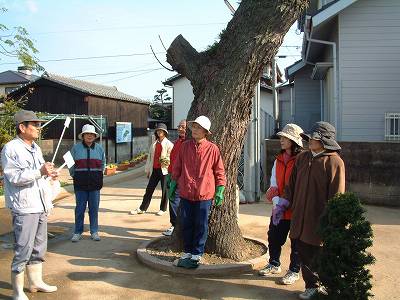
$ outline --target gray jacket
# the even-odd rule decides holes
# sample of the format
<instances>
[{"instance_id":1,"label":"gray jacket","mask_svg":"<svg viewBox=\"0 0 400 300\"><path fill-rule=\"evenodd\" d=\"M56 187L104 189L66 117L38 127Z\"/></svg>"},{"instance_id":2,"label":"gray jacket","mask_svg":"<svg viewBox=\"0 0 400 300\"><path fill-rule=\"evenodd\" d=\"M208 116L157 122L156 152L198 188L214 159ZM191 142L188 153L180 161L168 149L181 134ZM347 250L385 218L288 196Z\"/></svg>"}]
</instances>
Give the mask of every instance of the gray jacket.
<instances>
[{"instance_id":1,"label":"gray jacket","mask_svg":"<svg viewBox=\"0 0 400 300\"><path fill-rule=\"evenodd\" d=\"M33 143L32 147L28 145L21 139L17 137L5 145L1 153L1 159L4 175L4 190L6 206L15 213L36 213L47 212L53 205L45 198L46 185L46 180L41 177L40 168L45 162L40 148L37 144Z\"/></svg>"}]
</instances>

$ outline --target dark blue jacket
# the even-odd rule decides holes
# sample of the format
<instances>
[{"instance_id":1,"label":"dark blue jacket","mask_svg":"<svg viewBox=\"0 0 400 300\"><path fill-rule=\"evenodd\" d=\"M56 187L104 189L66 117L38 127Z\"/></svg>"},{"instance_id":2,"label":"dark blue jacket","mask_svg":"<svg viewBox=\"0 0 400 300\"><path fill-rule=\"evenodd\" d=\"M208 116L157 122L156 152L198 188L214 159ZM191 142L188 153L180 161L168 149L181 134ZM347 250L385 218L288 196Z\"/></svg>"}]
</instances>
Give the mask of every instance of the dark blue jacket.
<instances>
[{"instance_id":1,"label":"dark blue jacket","mask_svg":"<svg viewBox=\"0 0 400 300\"><path fill-rule=\"evenodd\" d=\"M71 153L75 161L75 166L70 169L71 176L73 177L74 189L82 191L89 191L100 190L103 185L103 174L105 166L105 155L102 147L98 143L93 143L89 148L83 141L73 146Z\"/></svg>"}]
</instances>

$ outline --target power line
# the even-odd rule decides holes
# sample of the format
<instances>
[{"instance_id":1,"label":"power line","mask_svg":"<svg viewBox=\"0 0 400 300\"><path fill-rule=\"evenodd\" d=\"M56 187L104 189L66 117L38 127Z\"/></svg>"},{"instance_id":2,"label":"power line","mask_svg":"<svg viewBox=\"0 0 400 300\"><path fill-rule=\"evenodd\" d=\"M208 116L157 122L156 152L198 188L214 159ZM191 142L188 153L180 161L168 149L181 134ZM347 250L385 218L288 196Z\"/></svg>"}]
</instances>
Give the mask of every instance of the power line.
<instances>
[{"instance_id":1,"label":"power line","mask_svg":"<svg viewBox=\"0 0 400 300\"><path fill-rule=\"evenodd\" d=\"M110 81L105 82L101 83L104 84L116 82L127 79L140 76L143 75L153 72L157 70L163 70L163 68L159 68L157 69L156 69L148 71L138 74L131 76L125 77L118 79Z\"/></svg>"},{"instance_id":2,"label":"power line","mask_svg":"<svg viewBox=\"0 0 400 300\"><path fill-rule=\"evenodd\" d=\"M163 27L161 28L170 27L177 27L196 26L200 26L221 25L226 24L226 22L216 22L214 23L202 23L180 24L164 24L146 25L132 26L112 27L108 27L93 29L87 29L67 30L59 31L37 32L33 32L32 35L57 34L60 33L66 33L87 32L104 31L113 30L117 30L138 29L156 28Z\"/></svg>"},{"instance_id":3,"label":"power line","mask_svg":"<svg viewBox=\"0 0 400 300\"><path fill-rule=\"evenodd\" d=\"M43 60L39 60L37 61L41 63L52 62L73 61L80 60L102 59L113 58L124 57L141 56L154 55L150 52L145 52L143 53L135 53L125 54L111 55L95 56L81 57L67 58L51 59ZM0 65L17 65L22 63L20 62L8 62L4 63L0 63ZM296 48L300 50L301 46L291 45L282 45L281 47L292 48ZM166 52L164 52L156 52L156 54L162 54Z\"/></svg>"},{"instance_id":4,"label":"power line","mask_svg":"<svg viewBox=\"0 0 400 300\"><path fill-rule=\"evenodd\" d=\"M91 74L83 75L73 76L70 78L81 78L86 77L103 76L108 75L123 74L137 72L148 71L152 71L162 69L160 68L154 68L150 69L141 69L137 70L121 71L114 72L102 73Z\"/></svg>"},{"instance_id":5,"label":"power line","mask_svg":"<svg viewBox=\"0 0 400 300\"><path fill-rule=\"evenodd\" d=\"M147 52L143 53L137 53L125 54L113 55L95 56L83 57L67 58L53 59L43 60L39 60L37 61L41 63L50 62L71 61L80 60L100 59L109 58L125 57L140 56L153 55L153 53L151 52ZM21 64L21 62L10 62L6 63L0 63L0 65L4 65ZM157 52L157 54L162 54L166 52L164 52Z\"/></svg>"}]
</instances>

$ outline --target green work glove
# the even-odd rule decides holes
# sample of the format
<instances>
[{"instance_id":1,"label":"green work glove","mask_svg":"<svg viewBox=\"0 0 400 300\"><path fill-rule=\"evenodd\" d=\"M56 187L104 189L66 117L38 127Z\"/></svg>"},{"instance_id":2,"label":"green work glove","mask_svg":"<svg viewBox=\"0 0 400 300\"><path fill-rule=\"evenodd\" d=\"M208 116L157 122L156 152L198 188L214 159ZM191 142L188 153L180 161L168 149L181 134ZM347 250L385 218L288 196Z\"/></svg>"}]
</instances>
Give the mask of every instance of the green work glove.
<instances>
[{"instance_id":1,"label":"green work glove","mask_svg":"<svg viewBox=\"0 0 400 300\"><path fill-rule=\"evenodd\" d=\"M167 188L169 188L171 181L171 174L167 174L165 178L165 183Z\"/></svg>"},{"instance_id":2,"label":"green work glove","mask_svg":"<svg viewBox=\"0 0 400 300\"><path fill-rule=\"evenodd\" d=\"M223 186L217 186L216 189L214 197L215 204L216 206L220 206L222 204L224 197L224 193L225 187Z\"/></svg>"},{"instance_id":3,"label":"green work glove","mask_svg":"<svg viewBox=\"0 0 400 300\"><path fill-rule=\"evenodd\" d=\"M177 182L175 180L171 180L169 187L168 196L169 201L174 201L175 199L175 195L177 186Z\"/></svg>"}]
</instances>

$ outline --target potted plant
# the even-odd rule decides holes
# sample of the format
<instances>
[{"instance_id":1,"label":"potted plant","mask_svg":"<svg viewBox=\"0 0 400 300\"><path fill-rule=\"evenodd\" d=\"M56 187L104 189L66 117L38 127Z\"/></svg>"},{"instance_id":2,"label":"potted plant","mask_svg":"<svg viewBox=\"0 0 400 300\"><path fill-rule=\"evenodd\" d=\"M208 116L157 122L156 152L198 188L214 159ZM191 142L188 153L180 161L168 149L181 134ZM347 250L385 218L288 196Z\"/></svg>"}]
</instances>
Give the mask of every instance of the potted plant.
<instances>
[{"instance_id":1,"label":"potted plant","mask_svg":"<svg viewBox=\"0 0 400 300\"><path fill-rule=\"evenodd\" d=\"M112 175L115 174L117 167L117 166L113 164L110 164L106 166L104 174L108 176L108 175Z\"/></svg>"},{"instance_id":2,"label":"potted plant","mask_svg":"<svg viewBox=\"0 0 400 300\"><path fill-rule=\"evenodd\" d=\"M129 162L129 167L135 167L137 163L135 159L136 158L132 158Z\"/></svg>"}]
</instances>

